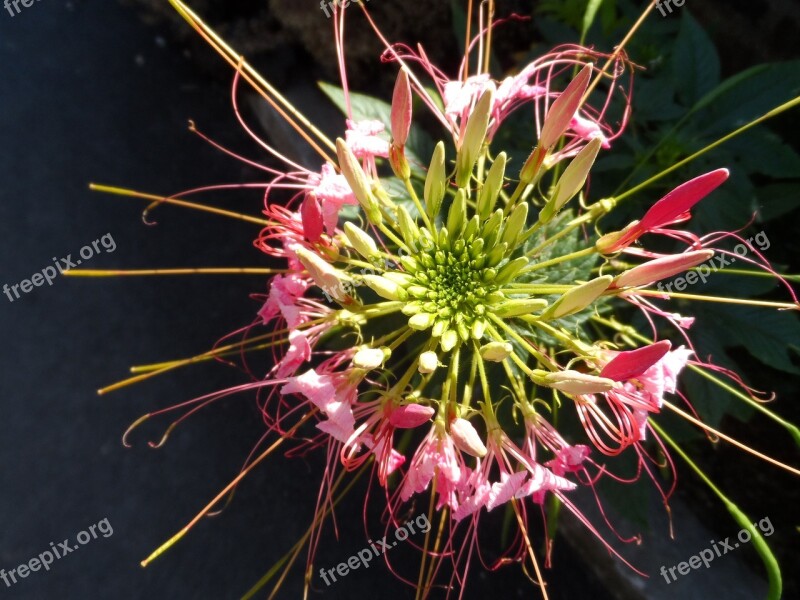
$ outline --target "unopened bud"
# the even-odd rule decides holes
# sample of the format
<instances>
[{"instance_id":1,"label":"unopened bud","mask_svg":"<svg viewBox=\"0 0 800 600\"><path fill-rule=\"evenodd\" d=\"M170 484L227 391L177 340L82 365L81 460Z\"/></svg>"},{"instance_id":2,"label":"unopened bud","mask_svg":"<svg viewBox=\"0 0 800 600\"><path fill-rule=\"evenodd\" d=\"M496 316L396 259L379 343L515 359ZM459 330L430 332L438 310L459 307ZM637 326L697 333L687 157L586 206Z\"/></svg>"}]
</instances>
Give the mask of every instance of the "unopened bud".
<instances>
[{"instance_id":1,"label":"unopened bud","mask_svg":"<svg viewBox=\"0 0 800 600\"><path fill-rule=\"evenodd\" d=\"M564 205L576 195L583 187L596 158L601 146L601 140L595 137L586 145L570 163L559 180L552 196L540 213L539 218L540 223L547 223L559 212Z\"/></svg>"},{"instance_id":2,"label":"unopened bud","mask_svg":"<svg viewBox=\"0 0 800 600\"><path fill-rule=\"evenodd\" d=\"M487 219L494 208L503 185L507 156L505 152L501 152L495 159L486 177L478 197L477 206L478 215L481 221Z\"/></svg>"},{"instance_id":3,"label":"unopened bud","mask_svg":"<svg viewBox=\"0 0 800 600\"><path fill-rule=\"evenodd\" d=\"M556 319L577 313L589 306L607 290L613 280L611 276L606 275L597 278L572 288L559 298L546 312L542 314L542 319Z\"/></svg>"},{"instance_id":4,"label":"unopened bud","mask_svg":"<svg viewBox=\"0 0 800 600\"><path fill-rule=\"evenodd\" d=\"M641 264L618 275L612 285L613 288L634 287L643 286L681 273L710 259L714 254L714 250L700 250L687 252L681 254L666 256Z\"/></svg>"},{"instance_id":5,"label":"unopened bud","mask_svg":"<svg viewBox=\"0 0 800 600\"><path fill-rule=\"evenodd\" d=\"M334 267L323 259L317 254L303 247L295 248L295 253L318 287L331 297L338 301L344 301L348 296L346 291L347 287L352 281L348 275L342 271Z\"/></svg>"},{"instance_id":6,"label":"unopened bud","mask_svg":"<svg viewBox=\"0 0 800 600\"><path fill-rule=\"evenodd\" d=\"M378 249L376 244L372 237L348 220L344 225L344 231L348 242L360 255L368 260L378 255Z\"/></svg>"},{"instance_id":7,"label":"unopened bud","mask_svg":"<svg viewBox=\"0 0 800 600\"><path fill-rule=\"evenodd\" d=\"M608 378L595 376L572 370L563 370L565 371L551 372L546 375L537 383L557 390L576 395L587 394L602 393L613 389L616 385L614 381Z\"/></svg>"},{"instance_id":8,"label":"unopened bud","mask_svg":"<svg viewBox=\"0 0 800 600\"><path fill-rule=\"evenodd\" d=\"M507 342L490 342L480 348L480 355L484 360L492 362L501 362L510 356L513 351L513 346Z\"/></svg>"},{"instance_id":9,"label":"unopened bud","mask_svg":"<svg viewBox=\"0 0 800 600\"><path fill-rule=\"evenodd\" d=\"M401 147L406 143L410 129L412 118L412 94L407 72L402 68L398 74L394 88L391 109L391 130L394 143Z\"/></svg>"},{"instance_id":10,"label":"unopened bud","mask_svg":"<svg viewBox=\"0 0 800 600\"><path fill-rule=\"evenodd\" d=\"M478 433L474 427L468 420L461 418L456 418L450 424L450 433L456 447L461 451L476 457L481 458L487 454L487 450Z\"/></svg>"},{"instance_id":11,"label":"unopened bud","mask_svg":"<svg viewBox=\"0 0 800 600\"><path fill-rule=\"evenodd\" d=\"M583 68L556 100L552 104L545 117L539 141L540 145L546 149L551 149L569 127L572 119L580 107L592 73L592 64L590 63Z\"/></svg>"},{"instance_id":12,"label":"unopened bud","mask_svg":"<svg viewBox=\"0 0 800 600\"><path fill-rule=\"evenodd\" d=\"M430 407L417 404L407 404L396 408L390 413L389 420L390 424L397 428L409 429L418 427L428 422L435 413L434 409Z\"/></svg>"},{"instance_id":13,"label":"unopened bud","mask_svg":"<svg viewBox=\"0 0 800 600\"><path fill-rule=\"evenodd\" d=\"M368 179L356 157L343 139L337 138L336 143L337 155L342 173L370 222L377 225L381 223L382 219L379 206L377 201L372 193Z\"/></svg>"},{"instance_id":14,"label":"unopened bud","mask_svg":"<svg viewBox=\"0 0 800 600\"><path fill-rule=\"evenodd\" d=\"M418 369L420 373L425 374L433 373L439 367L438 355L433 351L427 351L420 354L418 361Z\"/></svg>"},{"instance_id":15,"label":"unopened bud","mask_svg":"<svg viewBox=\"0 0 800 600\"><path fill-rule=\"evenodd\" d=\"M357 351L352 360L353 365L358 368L371 370L382 366L392 353L387 347L375 348L364 347Z\"/></svg>"},{"instance_id":16,"label":"unopened bud","mask_svg":"<svg viewBox=\"0 0 800 600\"><path fill-rule=\"evenodd\" d=\"M462 188L467 186L485 140L492 109L494 90L493 86L489 85L476 104L467 122L462 142L456 159L456 185Z\"/></svg>"},{"instance_id":17,"label":"unopened bud","mask_svg":"<svg viewBox=\"0 0 800 600\"><path fill-rule=\"evenodd\" d=\"M548 305L547 301L543 299L533 298L525 299L511 299L503 301L500 305L493 309L495 315L505 318L528 315L545 309Z\"/></svg>"},{"instance_id":18,"label":"unopened bud","mask_svg":"<svg viewBox=\"0 0 800 600\"><path fill-rule=\"evenodd\" d=\"M398 284L382 276L366 274L362 276L365 283L382 298L389 300L406 300L408 296L405 290Z\"/></svg>"}]
</instances>

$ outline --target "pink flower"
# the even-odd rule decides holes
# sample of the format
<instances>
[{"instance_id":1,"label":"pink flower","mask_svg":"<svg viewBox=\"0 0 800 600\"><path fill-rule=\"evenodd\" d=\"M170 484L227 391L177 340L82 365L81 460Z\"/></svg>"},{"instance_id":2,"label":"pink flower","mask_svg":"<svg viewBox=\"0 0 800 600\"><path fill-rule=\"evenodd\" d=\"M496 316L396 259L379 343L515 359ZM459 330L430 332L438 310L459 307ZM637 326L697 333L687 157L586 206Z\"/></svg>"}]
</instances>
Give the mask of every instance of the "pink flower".
<instances>
[{"instance_id":1,"label":"pink flower","mask_svg":"<svg viewBox=\"0 0 800 600\"><path fill-rule=\"evenodd\" d=\"M357 395L356 387L335 374L318 374L316 370L312 369L299 376L288 378L288 382L280 390L281 395L296 394L304 396L325 415L328 419L317 424L317 428L343 443L347 441L355 430L355 419L353 414L352 407Z\"/></svg>"},{"instance_id":2,"label":"pink flower","mask_svg":"<svg viewBox=\"0 0 800 600\"><path fill-rule=\"evenodd\" d=\"M294 330L289 335L289 348L280 361L277 366L276 378L282 379L290 375L294 374L301 365L310 359L312 350L306 335L302 331Z\"/></svg>"},{"instance_id":3,"label":"pink flower","mask_svg":"<svg viewBox=\"0 0 800 600\"><path fill-rule=\"evenodd\" d=\"M438 496L437 511L446 504L455 512L459 504L457 492L463 490L470 472L464 463L463 459L456 450L452 439L446 432L440 431L438 427L434 425L423 441L419 445L411 462L400 491L400 498L406 502L413 494L424 492L435 477Z\"/></svg>"},{"instance_id":4,"label":"pink flower","mask_svg":"<svg viewBox=\"0 0 800 600\"><path fill-rule=\"evenodd\" d=\"M663 394L676 392L678 374L686 364L692 352L681 346L672 352L668 341L661 342L631 351L619 352L607 352L601 374L622 383L622 387L603 393L610 416L603 411L595 396L580 396L576 405L581 420L587 433L597 448L605 454L616 455L628 446L645 439L647 419L651 413L658 413L663 405ZM612 440L608 444L601 436L601 431Z\"/></svg>"},{"instance_id":5,"label":"pink flower","mask_svg":"<svg viewBox=\"0 0 800 600\"><path fill-rule=\"evenodd\" d=\"M297 305L298 301L311 286L307 280L297 275L291 274L289 275L277 275L272 278L268 298L262 309L258 313L265 325L280 314L286 322L288 328L293 329L307 320L302 311Z\"/></svg>"},{"instance_id":6,"label":"pink flower","mask_svg":"<svg viewBox=\"0 0 800 600\"><path fill-rule=\"evenodd\" d=\"M590 119L582 117L580 114L576 114L570 122L569 127L577 136L587 142L597 138L601 140L603 148L610 148L610 144L598 123Z\"/></svg>"},{"instance_id":7,"label":"pink flower","mask_svg":"<svg viewBox=\"0 0 800 600\"><path fill-rule=\"evenodd\" d=\"M321 235L323 224L325 230L329 235L333 235L338 224L339 212L344 205L357 205L357 200L344 176L336 172L333 166L328 162L322 166L320 174L312 174L307 182L313 187L306 195L301 209L304 231L309 240L313 242L317 241ZM312 235L316 234L315 239L309 236L309 228Z\"/></svg>"},{"instance_id":8,"label":"pink flower","mask_svg":"<svg viewBox=\"0 0 800 600\"><path fill-rule=\"evenodd\" d=\"M376 157L388 158L389 154L389 142L383 138L378 136L386 130L384 124L376 120L367 120L355 122L347 119L346 142L356 157L360 159L372 160Z\"/></svg>"}]
</instances>

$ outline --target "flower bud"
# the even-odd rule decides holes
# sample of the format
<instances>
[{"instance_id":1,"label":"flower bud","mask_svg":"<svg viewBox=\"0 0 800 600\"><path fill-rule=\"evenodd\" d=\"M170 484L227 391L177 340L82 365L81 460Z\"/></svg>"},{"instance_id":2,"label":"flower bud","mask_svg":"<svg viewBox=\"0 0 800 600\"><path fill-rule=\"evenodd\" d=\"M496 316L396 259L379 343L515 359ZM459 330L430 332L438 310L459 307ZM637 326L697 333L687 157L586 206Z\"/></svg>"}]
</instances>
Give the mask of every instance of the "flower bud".
<instances>
[{"instance_id":1,"label":"flower bud","mask_svg":"<svg viewBox=\"0 0 800 600\"><path fill-rule=\"evenodd\" d=\"M449 233L454 237L458 236L464 223L464 217L466 213L466 195L464 189L459 189L456 193L454 199L449 208L446 226Z\"/></svg>"},{"instance_id":2,"label":"flower bud","mask_svg":"<svg viewBox=\"0 0 800 600\"><path fill-rule=\"evenodd\" d=\"M519 175L520 183L526 185L535 184L538 180L542 173L541 168L548 151L540 145L537 145L524 163Z\"/></svg>"},{"instance_id":3,"label":"flower bud","mask_svg":"<svg viewBox=\"0 0 800 600\"><path fill-rule=\"evenodd\" d=\"M377 225L381 223L382 219L379 206L371 190L368 179L358 160L342 138L337 138L336 143L337 155L341 171L370 222Z\"/></svg>"},{"instance_id":4,"label":"flower bud","mask_svg":"<svg viewBox=\"0 0 800 600\"><path fill-rule=\"evenodd\" d=\"M482 221L488 218L494 208L503 185L507 156L505 152L501 152L495 159L486 177L478 197L477 206L477 212L480 219Z\"/></svg>"},{"instance_id":5,"label":"flower bud","mask_svg":"<svg viewBox=\"0 0 800 600\"><path fill-rule=\"evenodd\" d=\"M552 196L540 213L539 218L540 223L547 223L560 211L562 207L578 193L583 187L596 158L601 146L601 140L595 137L586 145L570 163L559 180Z\"/></svg>"},{"instance_id":6,"label":"flower bud","mask_svg":"<svg viewBox=\"0 0 800 600\"><path fill-rule=\"evenodd\" d=\"M453 329L447 329L442 335L440 341L440 346L444 352L448 352L454 348L458 344L459 338L459 334Z\"/></svg>"},{"instance_id":7,"label":"flower bud","mask_svg":"<svg viewBox=\"0 0 800 600\"><path fill-rule=\"evenodd\" d=\"M392 353L387 347L375 348L363 347L357 351L352 360L353 366L364 369L371 370L382 366Z\"/></svg>"},{"instance_id":8,"label":"flower bud","mask_svg":"<svg viewBox=\"0 0 800 600\"><path fill-rule=\"evenodd\" d=\"M588 87L592 72L592 65L590 62L582 69L561 94L552 104L545 117L539 140L540 146L547 150L553 147L558 140L568 128L573 117L581 106L584 95Z\"/></svg>"},{"instance_id":9,"label":"flower bud","mask_svg":"<svg viewBox=\"0 0 800 600\"><path fill-rule=\"evenodd\" d=\"M513 351L513 346L507 342L490 342L480 348L480 355L484 360L492 362L501 362L510 356Z\"/></svg>"},{"instance_id":10,"label":"flower bud","mask_svg":"<svg viewBox=\"0 0 800 600\"><path fill-rule=\"evenodd\" d=\"M468 420L461 418L456 418L450 424L450 433L456 447L461 451L476 457L481 458L487 454L487 450L474 427Z\"/></svg>"},{"instance_id":11,"label":"flower bud","mask_svg":"<svg viewBox=\"0 0 800 600\"><path fill-rule=\"evenodd\" d=\"M714 254L714 250L698 250L663 257L641 264L618 275L613 283L611 288L636 287L647 285L656 281L676 275L710 259Z\"/></svg>"},{"instance_id":12,"label":"flower bud","mask_svg":"<svg viewBox=\"0 0 800 600\"><path fill-rule=\"evenodd\" d=\"M489 85L476 104L467 122L462 142L456 159L456 186L463 188L468 184L479 155L485 140L493 105L494 87Z\"/></svg>"},{"instance_id":13,"label":"flower bud","mask_svg":"<svg viewBox=\"0 0 800 600\"><path fill-rule=\"evenodd\" d=\"M577 313L584 309L593 303L601 294L607 290L613 280L611 276L606 275L597 278L572 288L558 299L549 309L542 314L542 319L556 319Z\"/></svg>"},{"instance_id":14,"label":"flower bud","mask_svg":"<svg viewBox=\"0 0 800 600\"><path fill-rule=\"evenodd\" d=\"M362 276L365 283L382 298L389 300L406 300L408 296L405 290L398 284L382 276L366 274Z\"/></svg>"},{"instance_id":15,"label":"flower bud","mask_svg":"<svg viewBox=\"0 0 800 600\"><path fill-rule=\"evenodd\" d=\"M412 118L412 93L407 72L403 69L401 69L396 80L393 92L391 111L391 130L394 143L402 148L406 143L410 129Z\"/></svg>"},{"instance_id":16,"label":"flower bud","mask_svg":"<svg viewBox=\"0 0 800 600\"><path fill-rule=\"evenodd\" d=\"M408 429L418 427L428 422L435 413L435 410L431 407L425 406L418 404L406 404L398 407L391 411L389 418L389 423L396 428Z\"/></svg>"},{"instance_id":17,"label":"flower bud","mask_svg":"<svg viewBox=\"0 0 800 600\"><path fill-rule=\"evenodd\" d=\"M372 237L348 220L344 225L344 230L348 243L363 257L369 260L378 255L378 249L376 244Z\"/></svg>"},{"instance_id":18,"label":"flower bud","mask_svg":"<svg viewBox=\"0 0 800 600\"><path fill-rule=\"evenodd\" d=\"M433 314L425 312L421 312L410 317L408 323L410 328L420 331L426 330L432 326L435 320L435 316Z\"/></svg>"},{"instance_id":19,"label":"flower bud","mask_svg":"<svg viewBox=\"0 0 800 600\"><path fill-rule=\"evenodd\" d=\"M303 247L299 247L295 249L295 253L318 287L319 287L327 294L338 301L344 301L348 296L346 287L352 283L351 278L344 272L334 267L315 253Z\"/></svg>"},{"instance_id":20,"label":"flower bud","mask_svg":"<svg viewBox=\"0 0 800 600\"><path fill-rule=\"evenodd\" d=\"M515 247L518 237L526 224L528 213L528 206L527 202L522 202L516 206L509 216L505 224L502 236L500 241L507 243L510 248Z\"/></svg>"},{"instance_id":21,"label":"flower bud","mask_svg":"<svg viewBox=\"0 0 800 600\"><path fill-rule=\"evenodd\" d=\"M434 372L439 367L438 355L433 351L427 351L420 354L418 361L418 371L423 374L429 374Z\"/></svg>"},{"instance_id":22,"label":"flower bud","mask_svg":"<svg viewBox=\"0 0 800 600\"><path fill-rule=\"evenodd\" d=\"M431 219L434 219L438 213L445 194L447 183L445 169L445 150L444 143L439 141L434 150L426 178L424 190L424 198L426 205L426 212Z\"/></svg>"},{"instance_id":23,"label":"flower bud","mask_svg":"<svg viewBox=\"0 0 800 600\"><path fill-rule=\"evenodd\" d=\"M505 318L528 315L545 309L548 305L547 300L536 298L527 298L523 299L508 299L492 310L496 316Z\"/></svg>"},{"instance_id":24,"label":"flower bud","mask_svg":"<svg viewBox=\"0 0 800 600\"><path fill-rule=\"evenodd\" d=\"M572 370L561 371L548 373L544 378L536 383L574 395L586 394L602 393L610 390L616 386L615 382L608 378L591 375Z\"/></svg>"}]
</instances>

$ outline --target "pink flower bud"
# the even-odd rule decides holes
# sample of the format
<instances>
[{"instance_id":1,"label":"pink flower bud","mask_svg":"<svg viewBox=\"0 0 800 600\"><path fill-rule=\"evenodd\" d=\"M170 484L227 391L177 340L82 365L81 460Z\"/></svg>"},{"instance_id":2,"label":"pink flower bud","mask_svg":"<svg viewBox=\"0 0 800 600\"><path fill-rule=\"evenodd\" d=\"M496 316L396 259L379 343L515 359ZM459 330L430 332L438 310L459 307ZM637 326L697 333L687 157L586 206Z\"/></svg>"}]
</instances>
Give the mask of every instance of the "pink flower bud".
<instances>
[{"instance_id":1,"label":"pink flower bud","mask_svg":"<svg viewBox=\"0 0 800 600\"><path fill-rule=\"evenodd\" d=\"M610 288L635 287L643 286L676 275L710 259L714 254L714 250L699 250L659 258L637 266L624 272L617 277Z\"/></svg>"},{"instance_id":2,"label":"pink flower bud","mask_svg":"<svg viewBox=\"0 0 800 600\"><path fill-rule=\"evenodd\" d=\"M455 418L450 425L450 434L457 448L463 452L481 458L487 454L487 450L474 427L468 420L461 418Z\"/></svg>"},{"instance_id":3,"label":"pink flower bud","mask_svg":"<svg viewBox=\"0 0 800 600\"><path fill-rule=\"evenodd\" d=\"M406 71L401 69L398 74L393 93L391 112L391 129L394 143L401 147L405 145L410 129L412 117L412 93L408 77Z\"/></svg>"},{"instance_id":4,"label":"pink flower bud","mask_svg":"<svg viewBox=\"0 0 800 600\"><path fill-rule=\"evenodd\" d=\"M553 146L569 127L581 104L592 74L592 64L587 64L553 103L545 117L539 141L539 145L548 150Z\"/></svg>"},{"instance_id":5,"label":"pink flower bud","mask_svg":"<svg viewBox=\"0 0 800 600\"><path fill-rule=\"evenodd\" d=\"M407 405L399 406L390 413L389 420L390 424L395 427L405 429L415 428L424 424L429 421L436 411L432 408L418 404L409 404Z\"/></svg>"}]
</instances>

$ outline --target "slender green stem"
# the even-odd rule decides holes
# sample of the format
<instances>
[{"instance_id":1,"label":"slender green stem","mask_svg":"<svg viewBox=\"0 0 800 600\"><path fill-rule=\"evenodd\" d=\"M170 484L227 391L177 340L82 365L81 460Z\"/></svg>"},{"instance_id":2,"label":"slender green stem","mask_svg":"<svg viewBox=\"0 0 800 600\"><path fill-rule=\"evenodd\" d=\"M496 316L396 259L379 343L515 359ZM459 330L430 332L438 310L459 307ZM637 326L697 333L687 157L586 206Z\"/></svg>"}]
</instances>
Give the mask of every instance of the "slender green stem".
<instances>
[{"instance_id":1,"label":"slender green stem","mask_svg":"<svg viewBox=\"0 0 800 600\"><path fill-rule=\"evenodd\" d=\"M769 587L768 600L780 600L782 593L782 579L779 565L774 555L758 529L752 522L750 518L745 514L730 500L723 493L675 441L664 432L664 430L650 418L649 423L659 435L689 466L696 474L723 503L733 518L742 528L750 533L754 548L761 558L767 572Z\"/></svg>"}]
</instances>

